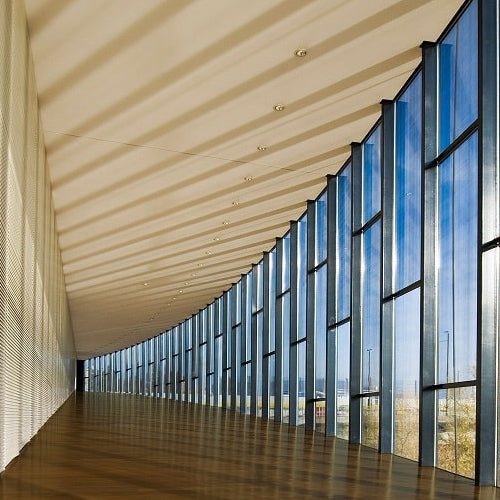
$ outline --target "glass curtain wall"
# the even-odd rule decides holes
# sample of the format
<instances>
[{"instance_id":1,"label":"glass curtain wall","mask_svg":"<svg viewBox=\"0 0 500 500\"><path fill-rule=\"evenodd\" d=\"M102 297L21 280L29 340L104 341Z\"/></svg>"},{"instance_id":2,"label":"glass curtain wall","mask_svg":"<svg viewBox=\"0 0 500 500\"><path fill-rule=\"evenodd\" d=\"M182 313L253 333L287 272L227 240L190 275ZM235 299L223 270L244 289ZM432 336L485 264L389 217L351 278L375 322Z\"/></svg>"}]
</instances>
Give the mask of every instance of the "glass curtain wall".
<instances>
[{"instance_id":1,"label":"glass curtain wall","mask_svg":"<svg viewBox=\"0 0 500 500\"><path fill-rule=\"evenodd\" d=\"M438 41L422 44L422 63L392 101L382 101L382 116L363 141L353 144L351 157L337 174L328 177L326 190L309 203L305 213L261 260L209 306L152 340L85 361L86 390L133 393L212 405L306 427L404 457L476 479L479 485L498 483L498 354L500 278L500 194L498 92L499 0L473 0L465 4Z\"/></svg>"}]
</instances>

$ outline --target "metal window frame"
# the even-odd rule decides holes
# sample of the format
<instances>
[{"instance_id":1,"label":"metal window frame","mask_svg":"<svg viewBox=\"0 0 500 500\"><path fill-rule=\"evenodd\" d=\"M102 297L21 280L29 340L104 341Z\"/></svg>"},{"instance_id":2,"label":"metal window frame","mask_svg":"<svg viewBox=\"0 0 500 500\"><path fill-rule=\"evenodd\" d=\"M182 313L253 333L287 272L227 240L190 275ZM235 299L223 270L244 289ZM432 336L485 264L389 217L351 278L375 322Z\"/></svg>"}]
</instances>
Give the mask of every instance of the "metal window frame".
<instances>
[{"instance_id":1,"label":"metal window frame","mask_svg":"<svg viewBox=\"0 0 500 500\"><path fill-rule=\"evenodd\" d=\"M290 228L290 329L289 372L289 425L298 426L298 413L297 409L298 399L298 349L297 345L298 333L298 221L292 221Z\"/></svg>"},{"instance_id":2,"label":"metal window frame","mask_svg":"<svg viewBox=\"0 0 500 500\"><path fill-rule=\"evenodd\" d=\"M336 399L338 381L336 376L337 370L337 341L336 328L333 327L336 321L336 290L337 274L336 265L332 264L327 266L327 350L326 357L327 361L326 374L326 411L325 432L327 436L334 436L337 432L337 397ZM336 246L337 232L337 176L327 176L327 258L329 263L336 263L337 259L337 250Z\"/></svg>"},{"instance_id":3,"label":"metal window frame","mask_svg":"<svg viewBox=\"0 0 500 500\"><path fill-rule=\"evenodd\" d=\"M361 399L357 396L362 392L361 381L361 294L361 235L357 231L361 228L362 220L362 148L361 143L351 143L351 215L353 235L351 245L351 332L350 359L350 394L349 417L349 442L361 444Z\"/></svg>"},{"instance_id":4,"label":"metal window frame","mask_svg":"<svg viewBox=\"0 0 500 500\"><path fill-rule=\"evenodd\" d=\"M436 436L436 414L437 408L436 391L424 389L432 386L436 383L435 375L436 353L435 325L437 320L435 276L436 234L436 216L435 212L436 200L435 186L437 173L435 169L427 169L426 166L432 162L437 155L437 104L438 82L438 48L436 43L424 42L422 46L423 112L423 156L422 160L424 170L422 215L423 219L421 240L423 252L421 266L422 285L421 302L421 311L420 396L420 424L419 465L424 466L435 466L437 441Z\"/></svg>"},{"instance_id":5,"label":"metal window frame","mask_svg":"<svg viewBox=\"0 0 500 500\"><path fill-rule=\"evenodd\" d=\"M380 368L380 407L379 430L379 452L384 453L393 453L394 445L394 382L393 378L394 354L394 300L385 302L384 298L391 295L393 291L393 242L395 207L394 181L395 177L395 101L383 100L382 105L382 178L381 182L382 194L382 218L381 239L382 251L381 260L382 268L380 289L381 295L380 323L381 327L380 350L381 357Z\"/></svg>"},{"instance_id":6,"label":"metal window frame","mask_svg":"<svg viewBox=\"0 0 500 500\"><path fill-rule=\"evenodd\" d=\"M306 289L306 387L305 396L306 400L305 407L305 430L315 430L315 361L316 347L315 322L316 318L315 309L316 302L315 291L316 272L315 251L316 223L316 200L308 200L307 205L307 229L306 266L307 270Z\"/></svg>"},{"instance_id":7,"label":"metal window frame","mask_svg":"<svg viewBox=\"0 0 500 500\"><path fill-rule=\"evenodd\" d=\"M283 333L283 303L284 299L283 294L283 271L284 245L283 238L276 239L275 283L275 314L274 319L275 323L274 327L275 333L275 387L274 396L275 400L274 415L275 422L281 422L283 417L283 394L284 390L283 383L283 352L284 354L283 345L284 340Z\"/></svg>"},{"instance_id":8,"label":"metal window frame","mask_svg":"<svg viewBox=\"0 0 500 500\"><path fill-rule=\"evenodd\" d=\"M476 425L476 484L493 486L498 484L498 468L499 410L498 405L499 383L499 360L498 355L500 328L499 300L500 292L499 238L500 234L500 192L499 139L500 134L499 117L500 67L499 60L500 40L500 6L498 0L481 0L479 4L478 18L479 26L479 170L479 226L480 250L478 260L478 345L476 406L477 410ZM492 248L490 244L496 242L496 248Z\"/></svg>"}]
</instances>

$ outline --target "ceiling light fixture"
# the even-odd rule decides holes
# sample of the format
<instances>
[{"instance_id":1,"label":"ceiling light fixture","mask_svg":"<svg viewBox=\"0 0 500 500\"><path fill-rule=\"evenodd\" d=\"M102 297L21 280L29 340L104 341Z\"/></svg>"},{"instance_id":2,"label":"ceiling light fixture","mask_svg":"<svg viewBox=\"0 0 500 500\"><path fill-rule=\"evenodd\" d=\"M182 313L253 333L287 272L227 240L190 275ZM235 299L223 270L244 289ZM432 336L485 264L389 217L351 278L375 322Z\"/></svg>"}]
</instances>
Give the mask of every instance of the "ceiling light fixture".
<instances>
[{"instance_id":1,"label":"ceiling light fixture","mask_svg":"<svg viewBox=\"0 0 500 500\"><path fill-rule=\"evenodd\" d=\"M239 201L238 200L234 200L233 202L232 200L232 204L233 206L237 206L239 205Z\"/></svg>"},{"instance_id":2,"label":"ceiling light fixture","mask_svg":"<svg viewBox=\"0 0 500 500\"><path fill-rule=\"evenodd\" d=\"M296 57L300 57L298 58L305 57L307 54L307 50L305 49L297 49L294 53Z\"/></svg>"},{"instance_id":3,"label":"ceiling light fixture","mask_svg":"<svg viewBox=\"0 0 500 500\"><path fill-rule=\"evenodd\" d=\"M217 236L213 238L213 241L220 241L220 237Z\"/></svg>"},{"instance_id":4,"label":"ceiling light fixture","mask_svg":"<svg viewBox=\"0 0 500 500\"><path fill-rule=\"evenodd\" d=\"M253 180L253 177L251 176L247 176L243 178L245 179L244 180L245 182L249 182Z\"/></svg>"},{"instance_id":5,"label":"ceiling light fixture","mask_svg":"<svg viewBox=\"0 0 500 500\"><path fill-rule=\"evenodd\" d=\"M281 104L278 104L273 107L273 109L276 111L283 111L285 109L285 105Z\"/></svg>"},{"instance_id":6,"label":"ceiling light fixture","mask_svg":"<svg viewBox=\"0 0 500 500\"><path fill-rule=\"evenodd\" d=\"M149 284L148 282L144 282L143 285L144 286L146 287L150 285Z\"/></svg>"},{"instance_id":7,"label":"ceiling light fixture","mask_svg":"<svg viewBox=\"0 0 500 500\"><path fill-rule=\"evenodd\" d=\"M258 147L257 145L257 150L263 152L261 151L265 151L267 148L267 146L263 145L259 145Z\"/></svg>"},{"instance_id":8,"label":"ceiling light fixture","mask_svg":"<svg viewBox=\"0 0 500 500\"><path fill-rule=\"evenodd\" d=\"M178 293L181 294L183 293L183 290L179 290Z\"/></svg>"},{"instance_id":9,"label":"ceiling light fixture","mask_svg":"<svg viewBox=\"0 0 500 500\"><path fill-rule=\"evenodd\" d=\"M230 224L231 223L227 220L225 220L222 222L223 223L221 224L226 226Z\"/></svg>"},{"instance_id":10,"label":"ceiling light fixture","mask_svg":"<svg viewBox=\"0 0 500 500\"><path fill-rule=\"evenodd\" d=\"M213 253L209 250L205 252L207 256L208 255L211 255Z\"/></svg>"}]
</instances>

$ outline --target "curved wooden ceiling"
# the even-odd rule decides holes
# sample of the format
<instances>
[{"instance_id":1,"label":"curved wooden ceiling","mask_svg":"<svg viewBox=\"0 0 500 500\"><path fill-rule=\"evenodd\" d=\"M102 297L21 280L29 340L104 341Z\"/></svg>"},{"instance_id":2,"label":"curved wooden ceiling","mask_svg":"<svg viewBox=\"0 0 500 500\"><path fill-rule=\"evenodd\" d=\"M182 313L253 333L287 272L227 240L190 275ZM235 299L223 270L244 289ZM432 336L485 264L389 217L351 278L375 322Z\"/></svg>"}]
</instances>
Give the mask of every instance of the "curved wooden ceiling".
<instances>
[{"instance_id":1,"label":"curved wooden ceiling","mask_svg":"<svg viewBox=\"0 0 500 500\"><path fill-rule=\"evenodd\" d=\"M306 200L315 198L325 186L325 174L335 174L349 156L351 141L360 141L379 116L381 99L392 99L419 62L421 41L435 39L461 4L456 0L255 0L250 2L243 0L25 0L68 296L79 359L122 348L155 335L197 312L240 278L288 229L289 221L304 213ZM295 49L307 49L307 57L295 57ZM286 105L282 112L272 110L277 103Z\"/></svg>"}]
</instances>

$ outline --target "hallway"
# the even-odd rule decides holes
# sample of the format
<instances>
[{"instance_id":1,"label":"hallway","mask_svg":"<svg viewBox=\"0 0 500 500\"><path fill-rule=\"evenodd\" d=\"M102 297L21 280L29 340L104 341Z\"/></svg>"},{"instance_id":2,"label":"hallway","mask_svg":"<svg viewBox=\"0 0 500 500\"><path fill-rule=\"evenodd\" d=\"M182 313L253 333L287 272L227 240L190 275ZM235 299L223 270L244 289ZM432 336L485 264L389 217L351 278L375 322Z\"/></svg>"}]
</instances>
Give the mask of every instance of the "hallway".
<instances>
[{"instance_id":1,"label":"hallway","mask_svg":"<svg viewBox=\"0 0 500 500\"><path fill-rule=\"evenodd\" d=\"M390 455L381 455L372 450L297 428L218 409L168 400L126 395L97 393L75 393L49 421L0 477L0 498L9 500L26 499L236 499L352 498L363 499L496 499L496 488L477 489L471 481L436 469L420 468L413 462Z\"/></svg>"}]
</instances>

